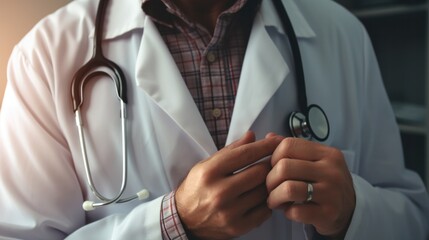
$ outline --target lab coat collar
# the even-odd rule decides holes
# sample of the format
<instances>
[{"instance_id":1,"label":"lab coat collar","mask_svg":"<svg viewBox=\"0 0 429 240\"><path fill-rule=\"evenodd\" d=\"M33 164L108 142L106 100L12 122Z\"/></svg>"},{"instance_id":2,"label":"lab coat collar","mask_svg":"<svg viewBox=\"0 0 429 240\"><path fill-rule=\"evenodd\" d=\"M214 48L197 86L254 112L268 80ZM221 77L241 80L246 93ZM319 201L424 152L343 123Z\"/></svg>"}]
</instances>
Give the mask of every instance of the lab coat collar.
<instances>
[{"instance_id":1,"label":"lab coat collar","mask_svg":"<svg viewBox=\"0 0 429 240\"><path fill-rule=\"evenodd\" d=\"M106 12L106 16L104 22L103 39L112 39L127 33L136 29L143 29L145 19L147 15L143 12L142 8L142 4L144 0L110 0Z\"/></svg>"},{"instance_id":2,"label":"lab coat collar","mask_svg":"<svg viewBox=\"0 0 429 240\"><path fill-rule=\"evenodd\" d=\"M147 15L143 12L141 6L145 0L129 0L125 1L121 0L112 0L109 4L106 15L107 16L104 22L103 39L111 39L119 36L136 29L142 29L144 26L145 19ZM283 3L291 19L296 34L298 38L310 38L316 36L313 30L310 26L293 0L283 0ZM265 26L275 26L279 32L284 33L280 20L275 12L275 8L270 0L262 0L262 5L260 11Z\"/></svg>"},{"instance_id":3,"label":"lab coat collar","mask_svg":"<svg viewBox=\"0 0 429 240\"><path fill-rule=\"evenodd\" d=\"M295 33L298 38L311 38L317 36L313 30L305 18L296 4L294 0L282 0L283 3L292 23ZM279 17L271 0L263 0L263 3L261 7L260 12L264 22L265 26L274 26L280 33L285 34Z\"/></svg>"}]
</instances>

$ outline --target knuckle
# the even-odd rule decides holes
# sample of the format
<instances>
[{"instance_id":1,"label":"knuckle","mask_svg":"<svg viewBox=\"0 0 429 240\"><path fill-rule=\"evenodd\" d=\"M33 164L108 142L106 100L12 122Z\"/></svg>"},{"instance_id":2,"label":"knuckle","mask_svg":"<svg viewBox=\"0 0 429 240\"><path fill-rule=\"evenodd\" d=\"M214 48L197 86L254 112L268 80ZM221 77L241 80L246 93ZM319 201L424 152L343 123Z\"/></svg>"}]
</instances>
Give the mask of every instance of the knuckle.
<instances>
[{"instance_id":1,"label":"knuckle","mask_svg":"<svg viewBox=\"0 0 429 240\"><path fill-rule=\"evenodd\" d=\"M229 226L231 221L231 216L229 212L227 211L219 211L218 215L218 219L220 223L220 225L225 226Z\"/></svg>"},{"instance_id":2,"label":"knuckle","mask_svg":"<svg viewBox=\"0 0 429 240\"><path fill-rule=\"evenodd\" d=\"M281 191L288 196L292 196L296 194L297 190L296 186L290 182L283 182L281 186Z\"/></svg>"},{"instance_id":3,"label":"knuckle","mask_svg":"<svg viewBox=\"0 0 429 240\"><path fill-rule=\"evenodd\" d=\"M295 147L296 143L296 139L289 137L284 139L283 139L281 143L280 144L280 148L282 152L286 154L290 152Z\"/></svg>"},{"instance_id":4,"label":"knuckle","mask_svg":"<svg viewBox=\"0 0 429 240\"><path fill-rule=\"evenodd\" d=\"M202 162L200 162L198 163L193 167L191 171L192 171L196 174L200 174L206 171L207 167L206 166L208 165Z\"/></svg>"},{"instance_id":5,"label":"knuckle","mask_svg":"<svg viewBox=\"0 0 429 240\"><path fill-rule=\"evenodd\" d=\"M288 172L290 168L291 162L286 159L281 159L278 163L278 169L279 173L283 175L287 175L287 171Z\"/></svg>"},{"instance_id":6,"label":"knuckle","mask_svg":"<svg viewBox=\"0 0 429 240\"><path fill-rule=\"evenodd\" d=\"M208 173L206 169L200 169L195 173L196 175L194 179L198 179L198 182L203 183L201 184L206 185L210 183L211 181L211 174Z\"/></svg>"},{"instance_id":7,"label":"knuckle","mask_svg":"<svg viewBox=\"0 0 429 240\"><path fill-rule=\"evenodd\" d=\"M216 175L216 170L208 164L202 163L197 163L192 170L193 179L203 184L209 184Z\"/></svg>"},{"instance_id":8,"label":"knuckle","mask_svg":"<svg viewBox=\"0 0 429 240\"><path fill-rule=\"evenodd\" d=\"M267 207L270 209L274 209L276 206L272 198L273 197L268 196L267 201Z\"/></svg>"},{"instance_id":9,"label":"knuckle","mask_svg":"<svg viewBox=\"0 0 429 240\"><path fill-rule=\"evenodd\" d=\"M220 188L212 191L212 196L209 198L212 200L210 200L212 208L213 209L220 209L225 205L225 201L226 197L225 196L225 192L226 192L224 188Z\"/></svg>"}]
</instances>

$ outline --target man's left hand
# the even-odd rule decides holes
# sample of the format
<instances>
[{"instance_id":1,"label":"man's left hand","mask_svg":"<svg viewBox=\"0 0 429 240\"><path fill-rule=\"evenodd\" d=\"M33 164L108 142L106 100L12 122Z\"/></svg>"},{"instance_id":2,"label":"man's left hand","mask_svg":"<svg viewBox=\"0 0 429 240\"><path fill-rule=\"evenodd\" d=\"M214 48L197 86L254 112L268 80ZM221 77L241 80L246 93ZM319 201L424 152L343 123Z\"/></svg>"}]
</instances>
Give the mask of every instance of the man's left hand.
<instances>
[{"instance_id":1,"label":"man's left hand","mask_svg":"<svg viewBox=\"0 0 429 240\"><path fill-rule=\"evenodd\" d=\"M355 207L355 193L351 176L341 151L335 148L323 145L318 143L296 138L285 138L273 153L271 162L273 167L267 177L266 183L269 194L268 200L268 206L272 209L282 209L286 217L290 220L307 224L312 224L318 233L325 236L333 238L343 238L349 226ZM311 185L309 189L308 183L313 186L313 192L311 195Z\"/></svg>"}]
</instances>

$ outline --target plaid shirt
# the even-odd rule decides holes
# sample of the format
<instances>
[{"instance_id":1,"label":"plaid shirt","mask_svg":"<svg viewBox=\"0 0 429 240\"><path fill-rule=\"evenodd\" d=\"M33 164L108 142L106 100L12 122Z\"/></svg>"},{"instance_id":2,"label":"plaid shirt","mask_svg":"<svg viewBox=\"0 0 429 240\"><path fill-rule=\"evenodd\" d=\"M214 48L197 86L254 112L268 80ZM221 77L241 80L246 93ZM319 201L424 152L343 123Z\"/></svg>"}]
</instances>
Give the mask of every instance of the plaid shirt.
<instances>
[{"instance_id":1,"label":"plaid shirt","mask_svg":"<svg viewBox=\"0 0 429 240\"><path fill-rule=\"evenodd\" d=\"M153 20L170 51L183 78L218 149L224 147L233 110L241 70L254 15L258 0L238 0L228 9L219 16L213 33L209 32L206 28L189 20L181 10L175 5L173 0L148 0L143 3L143 9ZM163 231L163 239L188 239L176 210L174 192L164 197L161 215L161 227Z\"/></svg>"}]
</instances>

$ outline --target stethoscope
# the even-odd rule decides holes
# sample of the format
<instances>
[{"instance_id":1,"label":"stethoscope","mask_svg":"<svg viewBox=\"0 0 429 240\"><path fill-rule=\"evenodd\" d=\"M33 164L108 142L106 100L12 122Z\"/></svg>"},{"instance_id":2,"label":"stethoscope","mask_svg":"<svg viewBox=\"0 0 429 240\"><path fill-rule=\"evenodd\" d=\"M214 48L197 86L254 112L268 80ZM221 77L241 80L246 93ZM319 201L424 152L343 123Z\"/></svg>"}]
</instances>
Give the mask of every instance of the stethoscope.
<instances>
[{"instance_id":1,"label":"stethoscope","mask_svg":"<svg viewBox=\"0 0 429 240\"><path fill-rule=\"evenodd\" d=\"M108 0L100 0L99 5L97 10L92 58L76 72L72 80L71 91L73 105L79 136L81 150L88 184L92 192L101 202L85 201L82 208L86 211L91 211L98 207L105 206L114 203L122 203L137 199L144 200L148 198L150 194L147 189L143 189L132 196L126 197L122 197L127 184L127 151L126 116L127 92L125 75L119 66L115 63L104 57L101 44L103 26ZM122 143L122 180L119 192L113 197L107 197L99 192L96 187L93 180L88 160L83 126L81 109L84 99L84 88L88 81L99 76L108 76L115 84L117 96L120 102L121 131ZM319 141L325 141L329 135L329 123L326 115L322 108L315 104L307 105L306 89L302 62L297 39L289 17L281 0L272 0L277 12L280 17L283 27L286 31L294 59L297 82L299 107L300 111L292 112L289 116L288 124L292 136L310 140L315 139Z\"/></svg>"}]
</instances>

